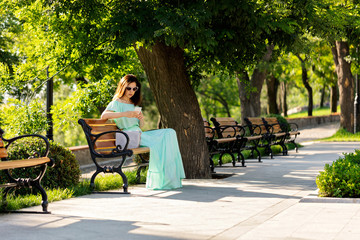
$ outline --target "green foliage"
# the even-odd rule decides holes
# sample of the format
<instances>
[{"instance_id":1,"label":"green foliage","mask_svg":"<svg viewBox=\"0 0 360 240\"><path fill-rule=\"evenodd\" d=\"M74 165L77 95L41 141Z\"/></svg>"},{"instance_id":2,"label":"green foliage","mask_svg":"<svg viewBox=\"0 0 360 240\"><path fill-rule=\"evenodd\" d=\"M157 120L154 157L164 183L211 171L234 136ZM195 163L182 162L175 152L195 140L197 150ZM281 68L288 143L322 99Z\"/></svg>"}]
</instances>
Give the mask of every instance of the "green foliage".
<instances>
[{"instance_id":1,"label":"green foliage","mask_svg":"<svg viewBox=\"0 0 360 240\"><path fill-rule=\"evenodd\" d=\"M55 188L65 188L73 186L79 183L80 173L79 165L73 153L69 150L52 141L51 140L50 145L49 157L55 161L55 166L47 169L47 172L42 180L42 184L44 187ZM26 159L33 156L34 152L38 152L41 156L45 150L45 145L43 140L32 138L26 138L15 141L8 148L9 159L11 160ZM33 178L37 176L40 171L36 168L30 168L26 169L19 169L11 170L11 174L16 177L29 177ZM0 182L5 183L8 179L2 171L0 174Z\"/></svg>"},{"instance_id":2,"label":"green foliage","mask_svg":"<svg viewBox=\"0 0 360 240\"><path fill-rule=\"evenodd\" d=\"M199 85L196 89L200 106L202 111L202 116L209 120L213 116L222 117L226 117L230 116L235 115L240 118L239 104L240 104L238 96L238 89L235 78L225 74L220 74L213 76L207 76Z\"/></svg>"},{"instance_id":3,"label":"green foliage","mask_svg":"<svg viewBox=\"0 0 360 240\"><path fill-rule=\"evenodd\" d=\"M47 129L48 125L45 112L43 103L39 100L34 100L27 104L22 101L14 99L8 99L8 103L0 105L0 119L1 127L5 130L7 138L20 135L29 134L42 134Z\"/></svg>"},{"instance_id":4,"label":"green foliage","mask_svg":"<svg viewBox=\"0 0 360 240\"><path fill-rule=\"evenodd\" d=\"M355 150L355 153L348 153L338 159L331 164L326 164L323 172L322 170L316 179L316 183L319 189L319 196L328 197L338 197L343 198L348 197L353 198L360 197L360 150Z\"/></svg>"}]
</instances>

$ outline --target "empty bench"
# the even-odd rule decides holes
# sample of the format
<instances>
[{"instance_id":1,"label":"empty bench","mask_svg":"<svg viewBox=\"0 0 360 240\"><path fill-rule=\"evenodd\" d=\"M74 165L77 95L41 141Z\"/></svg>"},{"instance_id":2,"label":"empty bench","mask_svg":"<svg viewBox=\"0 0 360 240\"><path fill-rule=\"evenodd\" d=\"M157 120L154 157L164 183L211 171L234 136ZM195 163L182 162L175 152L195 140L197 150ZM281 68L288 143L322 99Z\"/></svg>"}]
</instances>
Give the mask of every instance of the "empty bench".
<instances>
[{"instance_id":1,"label":"empty bench","mask_svg":"<svg viewBox=\"0 0 360 240\"><path fill-rule=\"evenodd\" d=\"M263 119L259 117L247 117L249 118L244 118L245 121L252 131L254 131L260 128L260 133L262 137L259 147L263 147L265 148L265 152L270 155L271 158L273 158L273 153L271 147L271 146L278 145L282 147L283 156L287 154L287 149L285 145L285 140L287 136L287 133L282 131L280 127L277 125L271 125L264 123Z\"/></svg>"},{"instance_id":2,"label":"empty bench","mask_svg":"<svg viewBox=\"0 0 360 240\"><path fill-rule=\"evenodd\" d=\"M255 130L251 133L247 126L242 126L237 123L233 118L229 117L219 117L215 118L210 118L213 123L219 140L227 139L231 139L235 142L228 147L231 147L231 152L237 153L238 162L242 162L242 166L245 166L245 158L241 151L247 150L251 150L251 157L255 158L254 152L256 152L258 161L261 162L261 155L257 148L259 143L261 139L261 135L259 135ZM233 164L234 166L234 159Z\"/></svg>"},{"instance_id":3,"label":"empty bench","mask_svg":"<svg viewBox=\"0 0 360 240\"><path fill-rule=\"evenodd\" d=\"M296 142L295 141L297 137L300 133L300 131L298 131L298 125L295 123L288 123L288 125L282 124L280 123L276 117L267 117L262 119L265 125L270 125L273 127L274 133L279 133L286 132L285 143L292 143L296 146L295 147L296 152L298 152L298 146ZM288 150L285 144L285 149L287 155L288 152Z\"/></svg>"},{"instance_id":4,"label":"empty bench","mask_svg":"<svg viewBox=\"0 0 360 240\"><path fill-rule=\"evenodd\" d=\"M45 173L48 166L54 166L54 161L47 157L49 152L49 143L46 137L39 135L34 134L28 135L24 135L8 139L3 138L4 131L0 128L0 170L5 172L9 182L0 184L0 187L5 189L2 192L2 204L5 209L7 204L6 200L7 196L10 191L18 188L22 188L26 187L30 188L34 187L40 191L42 198L42 207L43 213L48 213L48 200L47 193L41 185L41 181ZM7 149L12 144L16 144L16 141L20 139L25 139L26 138L39 138L39 140L44 142L45 150L31 153L33 154L26 159L22 159L10 160ZM16 176L17 177L13 176L13 169L19 169L22 168L40 168L36 177L30 177L24 178Z\"/></svg>"},{"instance_id":5,"label":"empty bench","mask_svg":"<svg viewBox=\"0 0 360 240\"><path fill-rule=\"evenodd\" d=\"M137 167L137 181L140 181L140 174L142 169L148 166L148 161L143 158L142 154L151 152L149 147L143 147L128 149L129 138L127 134L119 129L112 120L100 119L81 119L77 122L81 125L86 137L88 144L91 157L96 167L96 170L93 174L90 181L90 185L94 190L96 176L100 173L117 173L123 178L123 192L128 194L128 180L122 169L127 158L134 155L139 155L141 159L141 162L135 165L131 165L127 167ZM112 158L116 158L117 164L116 166L102 165L97 159L110 159ZM127 141L124 146L116 145L116 133L122 134L126 137Z\"/></svg>"}]
</instances>

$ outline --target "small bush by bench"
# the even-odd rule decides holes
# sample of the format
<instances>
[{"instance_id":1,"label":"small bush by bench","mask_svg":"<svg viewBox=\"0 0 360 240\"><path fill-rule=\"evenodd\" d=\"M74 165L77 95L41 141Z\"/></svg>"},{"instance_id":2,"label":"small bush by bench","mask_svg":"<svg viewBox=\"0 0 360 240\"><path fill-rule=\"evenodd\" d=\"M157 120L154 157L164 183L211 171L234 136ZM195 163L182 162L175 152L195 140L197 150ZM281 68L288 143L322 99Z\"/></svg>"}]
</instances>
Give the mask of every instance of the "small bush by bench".
<instances>
[{"instance_id":1,"label":"small bush by bench","mask_svg":"<svg viewBox=\"0 0 360 240\"><path fill-rule=\"evenodd\" d=\"M351 198L360 198L360 150L358 149L353 153L345 153L343 157L340 157L335 161L331 164L326 164L323 172L322 170L316 179L316 183L319 190L319 196L326 197Z\"/></svg>"}]
</instances>

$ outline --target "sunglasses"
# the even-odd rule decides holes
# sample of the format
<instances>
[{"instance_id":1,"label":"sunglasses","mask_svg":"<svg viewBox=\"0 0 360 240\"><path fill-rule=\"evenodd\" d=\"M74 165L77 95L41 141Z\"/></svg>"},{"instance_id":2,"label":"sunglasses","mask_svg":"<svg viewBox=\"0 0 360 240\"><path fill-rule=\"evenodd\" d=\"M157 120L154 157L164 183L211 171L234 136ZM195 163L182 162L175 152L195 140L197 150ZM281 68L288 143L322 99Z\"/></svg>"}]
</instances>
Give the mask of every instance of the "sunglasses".
<instances>
[{"instance_id":1,"label":"sunglasses","mask_svg":"<svg viewBox=\"0 0 360 240\"><path fill-rule=\"evenodd\" d=\"M126 90L130 91L131 90L135 91L135 92L140 88L136 87L132 88L130 87L126 87Z\"/></svg>"}]
</instances>

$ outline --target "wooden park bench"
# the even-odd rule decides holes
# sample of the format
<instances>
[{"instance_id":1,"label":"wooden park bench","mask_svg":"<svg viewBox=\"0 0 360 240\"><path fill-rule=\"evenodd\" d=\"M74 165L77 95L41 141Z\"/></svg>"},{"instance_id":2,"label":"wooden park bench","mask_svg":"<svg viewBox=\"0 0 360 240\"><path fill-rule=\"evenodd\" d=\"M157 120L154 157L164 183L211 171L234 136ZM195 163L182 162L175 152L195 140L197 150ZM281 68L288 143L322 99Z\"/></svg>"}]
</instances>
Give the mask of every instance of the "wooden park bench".
<instances>
[{"instance_id":1,"label":"wooden park bench","mask_svg":"<svg viewBox=\"0 0 360 240\"><path fill-rule=\"evenodd\" d=\"M263 147L265 148L265 152L270 155L271 158L273 158L273 153L271 147L271 146L278 145L282 147L283 156L287 154L287 149L285 144L285 140L287 136L287 132L278 131L277 126L273 126L268 124L265 124L262 118L258 117L259 118L253 117L247 117L249 118L244 118L245 121L251 130L251 132L258 131L260 131L260 136L261 134L262 138L260 142L259 147Z\"/></svg>"},{"instance_id":2,"label":"wooden park bench","mask_svg":"<svg viewBox=\"0 0 360 240\"><path fill-rule=\"evenodd\" d=\"M150 152L150 148L146 147L141 147L130 149L128 149L129 139L128 135L124 132L120 130L112 120L98 119L80 119L78 122L82 127L86 137L88 144L91 157L96 167L96 171L92 175L90 182L91 187L94 189L96 176L100 173L117 173L123 178L123 193L128 193L128 180L122 169L127 158L134 155L140 155L141 162L126 166L129 167L137 167L137 181L140 182L140 174L142 169L148 166L148 161L143 158L141 154L148 153ZM124 146L116 145L116 133L122 134L127 138L127 142ZM97 159L114 159L118 164L115 166L102 165Z\"/></svg>"},{"instance_id":3,"label":"wooden park bench","mask_svg":"<svg viewBox=\"0 0 360 240\"><path fill-rule=\"evenodd\" d=\"M267 117L262 119L265 125L270 125L273 127L274 133L279 133L286 132L285 143L293 143L295 146L296 152L298 152L298 146L295 141L297 136L300 134L300 131L298 131L298 125L295 123L288 123L288 126L285 125L280 123L276 117ZM286 155L288 152L286 145L285 146L286 150Z\"/></svg>"},{"instance_id":4,"label":"wooden park bench","mask_svg":"<svg viewBox=\"0 0 360 240\"><path fill-rule=\"evenodd\" d=\"M8 179L8 183L1 183L0 187L4 188L1 194L2 200L2 204L5 209L7 204L6 200L7 196L11 190L27 187L30 188L34 187L40 191L42 198L42 207L43 213L48 213L48 200L47 193L41 185L41 181L47 169L47 166L54 166L54 161L47 157L49 152L49 143L46 137L40 135L34 134L28 135L24 135L8 139L3 138L4 131L0 128L0 170L5 172ZM16 144L16 141L25 138L38 138L42 141L44 141L44 145L45 147L44 151L35 152L30 156L26 159L22 159L10 160L8 154L8 149L11 144ZM14 176L14 169L21 169L23 168L38 168L37 175L34 177L27 177L25 178L17 176Z\"/></svg>"},{"instance_id":5,"label":"wooden park bench","mask_svg":"<svg viewBox=\"0 0 360 240\"><path fill-rule=\"evenodd\" d=\"M246 150L250 150L252 155L255 156L254 151L258 152L258 161L261 162L261 156L257 149L258 143L261 137L260 136L250 135L249 131L245 128L237 123L233 118L211 118L211 120L215 127L214 127L216 134L216 141L217 143L215 148L220 152L219 165L221 166L222 162L221 158L223 154L228 153L232 158L233 167L236 163L234 153L238 154L237 155L237 161L242 163L243 168L245 165L245 158L241 151Z\"/></svg>"}]
</instances>

